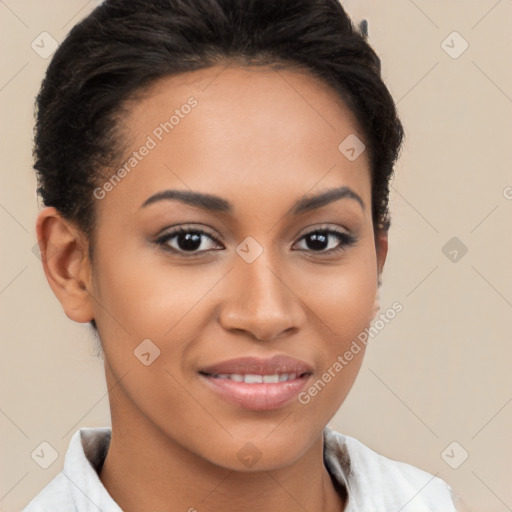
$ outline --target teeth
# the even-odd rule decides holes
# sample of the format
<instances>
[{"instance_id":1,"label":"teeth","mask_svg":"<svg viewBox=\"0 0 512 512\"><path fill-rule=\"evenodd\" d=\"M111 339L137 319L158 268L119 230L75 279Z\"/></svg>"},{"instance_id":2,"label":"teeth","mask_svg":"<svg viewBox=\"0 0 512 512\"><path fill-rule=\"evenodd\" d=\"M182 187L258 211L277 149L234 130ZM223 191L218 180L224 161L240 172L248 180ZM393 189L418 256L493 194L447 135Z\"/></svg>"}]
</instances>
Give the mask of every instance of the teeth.
<instances>
[{"instance_id":1,"label":"teeth","mask_svg":"<svg viewBox=\"0 0 512 512\"><path fill-rule=\"evenodd\" d=\"M263 376L261 375L252 374L248 374L244 376L244 382L252 384L253 383L263 383Z\"/></svg>"},{"instance_id":2,"label":"teeth","mask_svg":"<svg viewBox=\"0 0 512 512\"><path fill-rule=\"evenodd\" d=\"M275 383L288 381L296 379L296 373L291 373L289 374L286 373L282 374L267 375L249 374L244 375L240 374L219 374L215 375L215 378L224 379L228 379L239 382L243 382L251 384L262 383Z\"/></svg>"}]
</instances>

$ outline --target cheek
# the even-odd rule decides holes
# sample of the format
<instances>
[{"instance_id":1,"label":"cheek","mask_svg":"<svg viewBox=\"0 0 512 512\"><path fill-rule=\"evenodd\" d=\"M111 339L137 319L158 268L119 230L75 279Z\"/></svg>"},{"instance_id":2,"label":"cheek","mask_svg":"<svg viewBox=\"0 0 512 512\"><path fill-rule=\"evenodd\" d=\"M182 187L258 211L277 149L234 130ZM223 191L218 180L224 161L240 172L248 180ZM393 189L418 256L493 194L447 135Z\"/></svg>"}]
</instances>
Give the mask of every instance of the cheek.
<instances>
[{"instance_id":1,"label":"cheek","mask_svg":"<svg viewBox=\"0 0 512 512\"><path fill-rule=\"evenodd\" d=\"M151 340L160 351L159 356L151 366L152 370L160 365L176 368L194 346L193 340L198 339L211 322L212 314L210 294L219 281L219 276L226 273L226 269L209 265L180 265L147 249L139 251L135 250L114 251L124 256L113 258L105 251L98 261L97 285L95 292L98 299L95 310L96 320L106 356L120 375L133 366L140 371L140 364L133 354L145 339Z\"/></svg>"},{"instance_id":2,"label":"cheek","mask_svg":"<svg viewBox=\"0 0 512 512\"><path fill-rule=\"evenodd\" d=\"M377 291L377 277L376 260L370 248L356 252L334 271L332 268L322 276L318 273L307 282L303 277L301 282L305 290L309 288L309 292L304 293L303 299L310 311L309 322L309 329L314 329L322 338L322 344L316 350L321 360L321 368L312 383L299 397L299 402L305 407L304 411L320 425L327 418L332 417L347 396L356 378L362 363L367 341L367 329L374 315L375 298Z\"/></svg>"},{"instance_id":3,"label":"cheek","mask_svg":"<svg viewBox=\"0 0 512 512\"><path fill-rule=\"evenodd\" d=\"M305 271L295 277L295 282L300 284L299 296L325 326L328 339L334 344L335 348L342 349L344 344L350 341L366 328L373 317L375 299L378 287L377 278L376 259L371 247L362 248L352 253L340 265Z\"/></svg>"},{"instance_id":4,"label":"cheek","mask_svg":"<svg viewBox=\"0 0 512 512\"><path fill-rule=\"evenodd\" d=\"M123 248L113 251L120 257L115 257L106 250L102 252L96 265L98 269L96 280L96 293L102 304L116 313L119 320L143 330L147 327L152 326L152 332L159 326L155 324L155 319L165 313L160 321L172 326L173 317L179 317L187 302L199 294L201 286L201 278L196 274L191 280L192 268L185 269L175 264L165 264L161 258L157 258L151 248L135 249L131 247Z\"/></svg>"}]
</instances>

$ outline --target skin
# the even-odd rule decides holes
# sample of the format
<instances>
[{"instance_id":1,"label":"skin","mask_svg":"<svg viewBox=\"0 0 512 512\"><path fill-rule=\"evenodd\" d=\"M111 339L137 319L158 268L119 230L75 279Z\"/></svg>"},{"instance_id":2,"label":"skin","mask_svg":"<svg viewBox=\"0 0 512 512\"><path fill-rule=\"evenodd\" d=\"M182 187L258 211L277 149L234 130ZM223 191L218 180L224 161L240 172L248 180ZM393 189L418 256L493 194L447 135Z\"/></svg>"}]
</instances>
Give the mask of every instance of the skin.
<instances>
[{"instance_id":1,"label":"skin","mask_svg":"<svg viewBox=\"0 0 512 512\"><path fill-rule=\"evenodd\" d=\"M341 511L345 505L323 463L323 430L349 393L362 363L365 346L307 406L297 400L272 411L251 411L229 403L205 386L197 373L200 368L235 357L285 354L307 362L315 369L308 386L317 380L345 351L376 315L378 282L387 255L387 232L375 232L371 212L371 178L367 151L354 161L349 161L337 148L350 133L364 139L352 113L331 88L304 72L230 65L160 79L147 90L144 97L130 103L124 125L129 126L128 154L141 147L156 127L193 96L199 103L123 180L95 204L98 214L93 262L87 257L88 240L73 222L63 219L53 207L42 210L36 223L46 276L68 317L77 322L96 321L103 346L114 436L99 478L116 501L127 512L147 509L172 512L232 510L257 511ZM191 190L218 195L233 205L233 213L207 211L178 201L163 200L141 208L150 195L169 189ZM168 251L154 241L172 226L191 227L210 232L219 243L206 236L194 257ZM286 214L299 199L342 186L349 187L364 202L364 208L353 198L343 198L299 215ZM331 234L328 247L315 251L305 235L327 227L351 234L358 240L336 252L328 251L341 243ZM151 339L161 354L147 367L133 353L143 339ZM250 264L237 254L236 248L250 235L264 251ZM236 454L250 441L262 457L251 467L246 467ZM181 247L176 238L166 242L178 252ZM51 246L52 257L43 258Z\"/></svg>"}]
</instances>

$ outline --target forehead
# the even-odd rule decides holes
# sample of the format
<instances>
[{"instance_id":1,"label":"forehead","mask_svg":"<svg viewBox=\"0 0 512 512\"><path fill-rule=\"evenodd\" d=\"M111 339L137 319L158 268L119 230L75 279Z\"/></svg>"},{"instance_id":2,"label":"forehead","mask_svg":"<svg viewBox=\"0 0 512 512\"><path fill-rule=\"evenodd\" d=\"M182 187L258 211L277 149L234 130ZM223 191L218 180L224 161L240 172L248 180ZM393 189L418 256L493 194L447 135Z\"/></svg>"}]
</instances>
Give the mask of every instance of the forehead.
<instances>
[{"instance_id":1,"label":"forehead","mask_svg":"<svg viewBox=\"0 0 512 512\"><path fill-rule=\"evenodd\" d=\"M336 140L338 136L348 129L362 137L355 116L332 87L300 68L276 69L266 66L239 66L228 64L224 66L218 65L196 71L163 77L136 93L134 99L127 104L127 122L134 132L148 132L153 126L155 120L167 120L192 98L197 100L199 108L194 108L195 122L205 128L216 126L217 131L208 135L214 136L221 127L224 133L231 127L234 134L238 134L237 128L241 125L261 136L259 142L272 138L283 128L283 138L290 135L312 138L312 130L320 130L323 136L330 131ZM187 130L181 126L174 133ZM293 122L299 120L306 124L297 125ZM270 122L275 129L269 132Z\"/></svg>"},{"instance_id":2,"label":"forehead","mask_svg":"<svg viewBox=\"0 0 512 512\"><path fill-rule=\"evenodd\" d=\"M277 70L266 67L214 66L201 70L161 78L139 93L125 105L126 115L123 120L127 133L128 150L123 161L118 166L124 165L127 170L121 187L117 185L110 195L109 200L119 199L121 189L138 201L165 188L182 188L242 197L240 185L252 195L262 191L262 198L270 192L303 195L316 186L320 189L343 185L359 188L358 193L369 200L370 177L367 151L354 161L350 161L339 149L340 143L349 137L363 138L354 115L330 86L300 70L283 69ZM134 162L133 151L140 153L144 146L151 148Z\"/></svg>"}]
</instances>

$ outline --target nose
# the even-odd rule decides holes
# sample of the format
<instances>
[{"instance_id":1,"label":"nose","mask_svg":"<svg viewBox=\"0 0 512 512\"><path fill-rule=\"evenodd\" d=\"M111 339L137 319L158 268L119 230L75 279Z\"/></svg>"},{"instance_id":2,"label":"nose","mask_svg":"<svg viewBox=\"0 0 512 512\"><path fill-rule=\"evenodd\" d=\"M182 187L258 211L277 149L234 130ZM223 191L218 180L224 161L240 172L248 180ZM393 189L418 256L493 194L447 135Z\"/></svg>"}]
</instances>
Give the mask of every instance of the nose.
<instances>
[{"instance_id":1,"label":"nose","mask_svg":"<svg viewBox=\"0 0 512 512\"><path fill-rule=\"evenodd\" d=\"M234 267L227 277L227 290L223 298L223 303L219 317L220 324L227 330L233 332L243 332L258 340L268 341L295 333L303 324L306 317L302 301L293 289L293 285L282 270L266 256L268 252L264 251L254 262L249 263L237 256Z\"/></svg>"}]
</instances>

